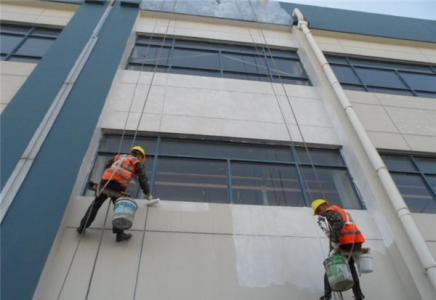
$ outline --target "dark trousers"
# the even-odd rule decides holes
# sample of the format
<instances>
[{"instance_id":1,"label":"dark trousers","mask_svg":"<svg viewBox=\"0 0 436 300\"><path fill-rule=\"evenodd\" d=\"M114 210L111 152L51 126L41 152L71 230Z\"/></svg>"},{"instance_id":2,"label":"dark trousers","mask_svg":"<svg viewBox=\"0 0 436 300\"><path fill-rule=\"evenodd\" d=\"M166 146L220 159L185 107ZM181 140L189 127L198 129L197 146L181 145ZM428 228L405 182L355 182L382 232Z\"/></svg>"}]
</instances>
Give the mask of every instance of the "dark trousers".
<instances>
[{"instance_id":1,"label":"dark trousers","mask_svg":"<svg viewBox=\"0 0 436 300\"><path fill-rule=\"evenodd\" d=\"M358 300L363 299L363 294L360 287L360 283L358 274L355 265L355 261L353 256L351 255L348 262L354 283L353 288L352 286L353 293L356 299ZM325 297L326 299L330 299L332 291L328 281L327 273L324 276L324 287L325 293L324 291ZM361 244L357 244L353 247L350 245L342 246L341 249L344 253L345 256L348 257L347 254L352 250L357 251L361 248Z\"/></svg>"},{"instance_id":2,"label":"dark trousers","mask_svg":"<svg viewBox=\"0 0 436 300\"><path fill-rule=\"evenodd\" d=\"M81 220L80 225L81 228L88 228L92 223L94 221L99 209L108 197L103 191L100 195L96 196L95 198L88 208L85 214ZM110 190L121 192L125 191L125 188L121 186L118 182L111 181L106 185L106 181L101 181L100 184L101 187L106 186L107 189L112 189ZM122 233L123 230L112 228L113 233ZM116 202L117 197L111 197L112 204Z\"/></svg>"}]
</instances>

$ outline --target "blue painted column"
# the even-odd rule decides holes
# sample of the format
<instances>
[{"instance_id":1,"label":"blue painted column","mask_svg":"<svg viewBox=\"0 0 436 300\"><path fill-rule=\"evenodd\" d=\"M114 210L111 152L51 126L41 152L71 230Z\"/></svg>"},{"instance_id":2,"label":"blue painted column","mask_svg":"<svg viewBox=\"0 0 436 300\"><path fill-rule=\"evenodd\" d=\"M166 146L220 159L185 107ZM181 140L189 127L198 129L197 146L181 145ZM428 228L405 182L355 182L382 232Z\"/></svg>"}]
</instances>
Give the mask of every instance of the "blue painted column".
<instances>
[{"instance_id":1,"label":"blue painted column","mask_svg":"<svg viewBox=\"0 0 436 300\"><path fill-rule=\"evenodd\" d=\"M0 144L0 159L1 163L0 176L0 186L3 187L13 170L53 101L67 76L90 36L104 10L104 5L88 4L83 3L55 42L50 48L23 85L10 102L0 116L1 127Z\"/></svg>"},{"instance_id":2,"label":"blue painted column","mask_svg":"<svg viewBox=\"0 0 436 300\"><path fill-rule=\"evenodd\" d=\"M2 223L2 239L1 250L2 268L1 273L1 300L18 299L31 299L36 287L62 218L81 164L89 144L119 64L129 36L138 13L138 6L117 2L103 25L98 41L58 117L35 160L32 167L10 207ZM85 4L81 9L86 16L86 10L94 11L94 6ZM38 89L37 85L32 89Z\"/></svg>"}]
</instances>

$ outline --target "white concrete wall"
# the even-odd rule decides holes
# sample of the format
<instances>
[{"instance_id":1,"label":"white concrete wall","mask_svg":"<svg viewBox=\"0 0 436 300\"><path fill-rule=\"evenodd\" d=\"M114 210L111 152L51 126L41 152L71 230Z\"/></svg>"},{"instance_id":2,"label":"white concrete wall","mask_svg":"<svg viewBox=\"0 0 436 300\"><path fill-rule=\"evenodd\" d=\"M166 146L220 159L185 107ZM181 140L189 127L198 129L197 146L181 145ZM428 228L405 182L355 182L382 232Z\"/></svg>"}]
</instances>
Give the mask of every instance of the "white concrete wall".
<instances>
[{"instance_id":1,"label":"white concrete wall","mask_svg":"<svg viewBox=\"0 0 436 300\"><path fill-rule=\"evenodd\" d=\"M171 74L157 73L151 86L152 73L126 70L119 70L104 110L101 127L108 129L119 129L194 134L287 141L302 141L300 130L306 142L332 144L338 144L332 125L325 116L322 102L316 95L313 87L294 85L284 85L253 81ZM298 123L293 116L292 109L297 117ZM149 98L145 97L150 88ZM289 97L284 96L285 89Z\"/></svg>"},{"instance_id":2,"label":"white concrete wall","mask_svg":"<svg viewBox=\"0 0 436 300\"><path fill-rule=\"evenodd\" d=\"M25 23L49 26L65 26L74 14L78 7L77 5L54 3L40 1L20 0L4 0L0 5L0 19L5 22L8 21L16 23Z\"/></svg>"},{"instance_id":3,"label":"white concrete wall","mask_svg":"<svg viewBox=\"0 0 436 300\"><path fill-rule=\"evenodd\" d=\"M0 112L2 112L10 101L21 87L33 70L35 68L36 64L8 61L0 61Z\"/></svg>"},{"instance_id":4,"label":"white concrete wall","mask_svg":"<svg viewBox=\"0 0 436 300\"><path fill-rule=\"evenodd\" d=\"M111 211L106 204L101 210L95 222L83 237L76 234L75 227L92 198L84 197L73 201L53 249L34 299L84 299L88 293L88 299L190 299L194 300L233 299L317 299L323 292L323 275L322 262L327 254L327 241L318 228L309 208L232 205L163 201L159 206L148 209L140 209L135 219L132 240L126 243L116 243L110 229ZM375 224L366 211L352 211L353 217L366 235L375 260L375 273L361 277L361 283L367 299L413 299L405 288L395 270L395 262L391 261ZM352 299L351 293L347 292L344 299Z\"/></svg>"},{"instance_id":5,"label":"white concrete wall","mask_svg":"<svg viewBox=\"0 0 436 300\"><path fill-rule=\"evenodd\" d=\"M436 63L436 46L434 43L430 43L396 40L392 39L349 34L328 32L319 30L314 30L316 40L322 50L326 52L365 56L377 58L398 59L398 60L422 62L429 63Z\"/></svg>"}]
</instances>

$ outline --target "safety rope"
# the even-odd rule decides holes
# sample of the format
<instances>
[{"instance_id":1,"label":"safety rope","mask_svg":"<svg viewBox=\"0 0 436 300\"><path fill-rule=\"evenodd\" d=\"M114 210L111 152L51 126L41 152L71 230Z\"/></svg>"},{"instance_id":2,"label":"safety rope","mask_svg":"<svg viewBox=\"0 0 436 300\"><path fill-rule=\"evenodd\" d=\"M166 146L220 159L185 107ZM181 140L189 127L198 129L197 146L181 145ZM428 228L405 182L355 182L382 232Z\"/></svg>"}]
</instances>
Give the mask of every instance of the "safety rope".
<instances>
[{"instance_id":1,"label":"safety rope","mask_svg":"<svg viewBox=\"0 0 436 300\"><path fill-rule=\"evenodd\" d=\"M288 93L285 87L281 76L278 74L280 85L283 91L290 109L295 120L297 128L302 140L303 146L309 160L310 165L314 172L317 184L318 184L320 192L322 193L324 200L326 197L318 173L305 139L300 125L290 98ZM291 141L290 147L297 159L296 163L297 167L299 165L298 154L295 148L291 132L287 124L286 119L274 86L273 76L270 68L268 68L268 73L270 80L271 87L280 111L289 136ZM263 29L259 29L263 40L263 45L268 51L275 70L278 69L270 48L267 42ZM311 187L307 184L307 191L309 195L312 200L314 199L312 194ZM256 53L257 49L256 43L253 37L249 28L248 27L248 32L253 43L256 47ZM256 12L250 1L249 3L254 15L256 20L258 19ZM300 172L304 183L306 183L304 172ZM267 65L268 63L267 54L264 51L264 57ZM320 239L318 239L321 249L324 248L322 244ZM337 295L333 292L333 296L336 300ZM338 294L342 299L342 293L340 292Z\"/></svg>"},{"instance_id":2,"label":"safety rope","mask_svg":"<svg viewBox=\"0 0 436 300\"><path fill-rule=\"evenodd\" d=\"M122 146L126 135L129 116L132 111L134 101L141 77L141 72L139 70L134 91L129 100L129 106L127 116L124 123L116 155L122 154L121 153ZM85 231L86 231L86 225L88 222L91 214L89 212L86 219L85 226L74 250L73 255L64 278L56 299L60 299L66 283L72 268L73 263L77 255L79 247ZM86 298L84 299L88 299L91 284L96 265L96 261L98 257L103 238L104 228L104 224L106 224L109 210L106 210L106 212L102 230L100 236L99 243L93 265L87 289ZM115 173L114 171L103 187L98 184L95 193L95 198L99 197L103 193L111 179ZM146 47L145 52L146 54L148 52L153 36L157 30L157 22L155 22ZM162 43L159 50L163 47L170 23L169 19ZM157 67L158 61L157 59L153 71L153 75L150 87L151 89ZM135 132L134 138L132 141L132 146L135 141L139 125L141 120L139 120ZM96 201L93 201L88 212L92 211ZM141 71L145 65L145 60L141 66ZM145 106L144 104L141 111L141 117ZM149 92L148 90L146 102L148 98ZM113 4L109 4L111 7ZM136 284L135 286L135 292L136 290ZM162 2L162 7L164 3Z\"/></svg>"}]
</instances>

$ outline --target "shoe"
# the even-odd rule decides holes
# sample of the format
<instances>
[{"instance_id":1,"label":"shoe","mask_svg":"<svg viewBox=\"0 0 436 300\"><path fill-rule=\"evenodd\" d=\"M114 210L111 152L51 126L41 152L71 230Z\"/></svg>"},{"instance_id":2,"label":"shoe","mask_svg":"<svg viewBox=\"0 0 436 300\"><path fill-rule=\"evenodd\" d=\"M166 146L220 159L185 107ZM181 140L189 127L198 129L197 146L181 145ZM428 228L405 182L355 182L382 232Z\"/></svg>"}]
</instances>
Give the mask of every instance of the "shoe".
<instances>
[{"instance_id":1,"label":"shoe","mask_svg":"<svg viewBox=\"0 0 436 300\"><path fill-rule=\"evenodd\" d=\"M331 300L331 296L322 296L318 299L321 300Z\"/></svg>"},{"instance_id":2,"label":"shoe","mask_svg":"<svg viewBox=\"0 0 436 300\"><path fill-rule=\"evenodd\" d=\"M126 241L130 239L132 235L128 233L120 232L122 233L117 233L116 236L116 242Z\"/></svg>"},{"instance_id":3,"label":"shoe","mask_svg":"<svg viewBox=\"0 0 436 300\"><path fill-rule=\"evenodd\" d=\"M76 228L77 233L80 234L84 233L85 229L84 227L80 226Z\"/></svg>"},{"instance_id":4,"label":"shoe","mask_svg":"<svg viewBox=\"0 0 436 300\"><path fill-rule=\"evenodd\" d=\"M354 295L354 299L357 300L361 300L365 299L364 295L361 293Z\"/></svg>"}]
</instances>

